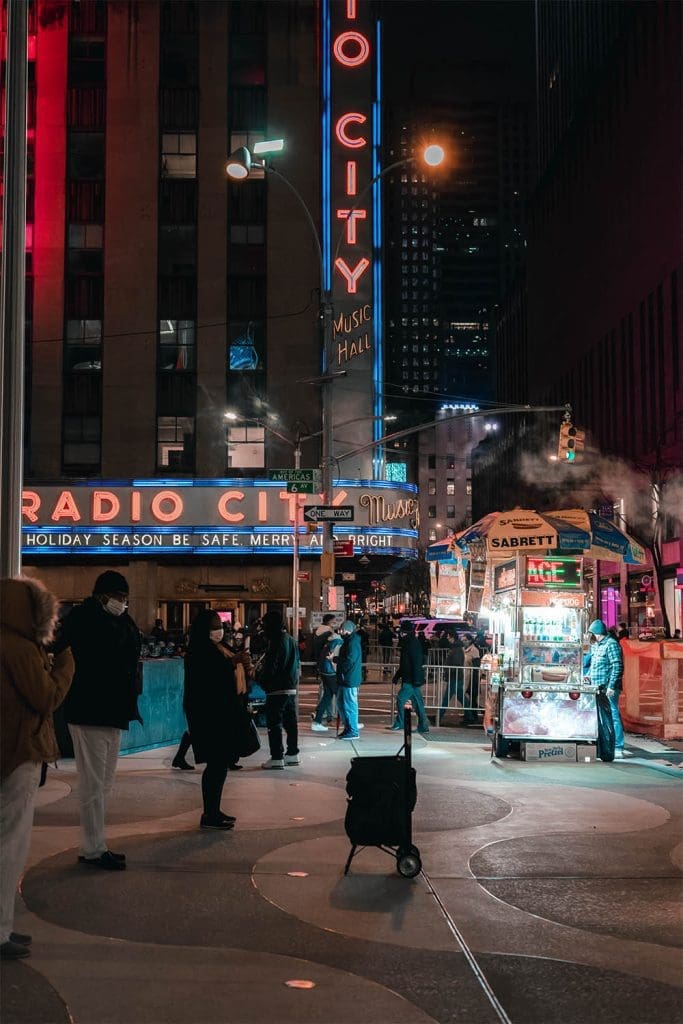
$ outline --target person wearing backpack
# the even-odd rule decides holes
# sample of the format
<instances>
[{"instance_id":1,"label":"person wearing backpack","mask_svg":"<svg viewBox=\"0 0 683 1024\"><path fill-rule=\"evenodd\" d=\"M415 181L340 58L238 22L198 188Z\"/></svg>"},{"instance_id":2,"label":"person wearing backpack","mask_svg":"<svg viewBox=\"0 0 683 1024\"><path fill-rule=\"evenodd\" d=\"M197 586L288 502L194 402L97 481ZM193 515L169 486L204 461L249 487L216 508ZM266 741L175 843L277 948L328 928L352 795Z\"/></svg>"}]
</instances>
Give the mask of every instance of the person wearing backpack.
<instances>
[{"instance_id":1,"label":"person wearing backpack","mask_svg":"<svg viewBox=\"0 0 683 1024\"><path fill-rule=\"evenodd\" d=\"M315 732L328 731L328 726L324 724L324 720L332 714L333 702L338 693L337 674L337 658L343 642L342 637L333 630L324 634L326 643L321 647L317 664L317 668L320 675L322 687L322 693L314 715L314 719L311 725L311 730Z\"/></svg>"},{"instance_id":2,"label":"person wearing backpack","mask_svg":"<svg viewBox=\"0 0 683 1024\"><path fill-rule=\"evenodd\" d=\"M284 769L285 765L299 765L298 729L296 706L296 696L300 666L299 652L296 642L284 629L282 615L276 611L268 611L263 618L263 628L268 644L261 667L258 681L266 693L265 707L270 753L270 757L261 766L265 769ZM286 752L283 746L282 727L286 734Z\"/></svg>"}]
</instances>

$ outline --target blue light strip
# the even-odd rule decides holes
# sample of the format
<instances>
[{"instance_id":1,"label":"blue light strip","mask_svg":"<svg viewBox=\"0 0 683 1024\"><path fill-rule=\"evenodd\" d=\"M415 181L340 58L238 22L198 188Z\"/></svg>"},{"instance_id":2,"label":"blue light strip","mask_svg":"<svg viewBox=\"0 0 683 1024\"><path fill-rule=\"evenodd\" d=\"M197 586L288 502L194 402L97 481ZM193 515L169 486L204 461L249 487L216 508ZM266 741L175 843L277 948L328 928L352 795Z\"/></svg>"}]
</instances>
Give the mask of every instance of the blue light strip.
<instances>
[{"instance_id":1,"label":"blue light strip","mask_svg":"<svg viewBox=\"0 0 683 1024\"><path fill-rule=\"evenodd\" d=\"M101 526L80 525L48 526L23 525L22 534L70 535L83 534L101 535L106 534L129 535L157 534L161 535L205 533L268 536L293 533L293 526L237 526L213 523L206 525L194 524L190 525L160 526L156 524L130 526L129 524ZM347 526L343 524L335 524L335 535L337 539L359 535L367 536L384 535L414 538L419 535L415 529L381 526ZM307 535L307 526L300 526L298 530L300 535Z\"/></svg>"},{"instance_id":2,"label":"blue light strip","mask_svg":"<svg viewBox=\"0 0 683 1024\"><path fill-rule=\"evenodd\" d=\"M377 441L383 434L383 348L384 344L383 329L383 277L382 182L379 178L373 186L373 289L374 293L373 316L374 339L373 382L374 393L373 398L373 440ZM379 175L381 168L382 126L381 122L382 84L381 80L382 62L382 47L381 24L379 18L376 23L375 50L375 67L376 71L375 94L373 105L372 148L372 177ZM384 460L381 446L373 449L373 474L377 477L382 477Z\"/></svg>"},{"instance_id":3,"label":"blue light strip","mask_svg":"<svg viewBox=\"0 0 683 1024\"><path fill-rule=\"evenodd\" d=\"M321 199L322 203L321 220L322 225L323 287L328 293L331 289L332 272L331 267L331 23L330 0L322 0L321 5L322 66L321 71L322 78L321 155ZM323 352L323 370L326 356Z\"/></svg>"},{"instance_id":4,"label":"blue light strip","mask_svg":"<svg viewBox=\"0 0 683 1024\"><path fill-rule=\"evenodd\" d=\"M130 479L104 480L100 479L76 482L72 484L62 481L42 481L38 484L26 483L26 487L56 487L62 490L70 490L120 488L128 488L137 489L150 488L179 490L191 487L208 487L224 489L236 489L245 490L251 488L265 489L270 488L286 489L285 482L250 478L197 478L184 480L174 479ZM417 492L417 484L379 479L339 478L332 481L335 488L357 488L388 489ZM315 503L316 495L309 495L311 503Z\"/></svg>"},{"instance_id":5,"label":"blue light strip","mask_svg":"<svg viewBox=\"0 0 683 1024\"><path fill-rule=\"evenodd\" d=\"M276 557L293 554L293 547L282 546L272 550L256 549L245 546L231 547L228 553L227 549L195 546L182 548L167 546L135 549L135 555L153 555L160 554L217 556L236 555L254 555ZM366 547L357 549L357 553L376 554L413 559L418 557L417 549L397 547ZM132 550L104 546L93 548L78 548L76 553L86 555L104 555L118 558L131 556ZM45 548L23 547L22 554L27 557L38 556L73 555L75 550L70 547L55 547ZM302 557L320 555L319 550L300 552Z\"/></svg>"}]
</instances>

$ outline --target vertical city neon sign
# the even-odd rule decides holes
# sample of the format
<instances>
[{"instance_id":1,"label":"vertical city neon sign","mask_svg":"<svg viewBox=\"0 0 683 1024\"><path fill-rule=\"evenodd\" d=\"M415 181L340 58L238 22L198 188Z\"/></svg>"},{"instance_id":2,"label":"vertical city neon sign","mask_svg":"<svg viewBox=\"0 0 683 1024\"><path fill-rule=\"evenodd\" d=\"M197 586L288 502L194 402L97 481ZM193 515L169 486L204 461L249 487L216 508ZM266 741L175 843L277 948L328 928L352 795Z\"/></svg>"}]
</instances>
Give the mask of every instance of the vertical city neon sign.
<instances>
[{"instance_id":1,"label":"vertical city neon sign","mask_svg":"<svg viewBox=\"0 0 683 1024\"><path fill-rule=\"evenodd\" d=\"M382 372L381 347L381 220L378 206L379 188L370 184L379 171L380 126L379 121L379 33L371 15L370 0L322 0L322 154L323 242L326 284L331 291L333 314L333 334L325 360L328 369L345 371L345 376L335 383L332 398L332 422L344 422L345 447L351 449L381 435L381 394ZM362 476L374 476L372 454L356 459L356 472Z\"/></svg>"}]
</instances>

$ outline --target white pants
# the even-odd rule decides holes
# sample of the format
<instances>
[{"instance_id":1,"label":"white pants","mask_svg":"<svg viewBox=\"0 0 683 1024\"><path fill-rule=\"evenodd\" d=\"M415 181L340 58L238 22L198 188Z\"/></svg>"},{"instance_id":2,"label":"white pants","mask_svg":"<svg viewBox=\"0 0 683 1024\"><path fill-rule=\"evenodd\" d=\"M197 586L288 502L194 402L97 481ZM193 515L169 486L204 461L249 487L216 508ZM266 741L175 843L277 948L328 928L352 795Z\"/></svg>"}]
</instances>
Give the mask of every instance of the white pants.
<instances>
[{"instance_id":1,"label":"white pants","mask_svg":"<svg viewBox=\"0 0 683 1024\"><path fill-rule=\"evenodd\" d=\"M116 728L68 724L72 736L76 763L79 776L80 822L81 829L80 842L80 855L89 858L99 857L108 849L105 837L105 823L106 807L113 783L120 745L121 730Z\"/></svg>"},{"instance_id":2,"label":"white pants","mask_svg":"<svg viewBox=\"0 0 683 1024\"><path fill-rule=\"evenodd\" d=\"M36 791L40 780L41 763L28 761L21 764L6 778L0 782L0 849L2 861L0 875L0 943L6 943L13 929L15 900L18 883L23 871L29 849Z\"/></svg>"}]
</instances>

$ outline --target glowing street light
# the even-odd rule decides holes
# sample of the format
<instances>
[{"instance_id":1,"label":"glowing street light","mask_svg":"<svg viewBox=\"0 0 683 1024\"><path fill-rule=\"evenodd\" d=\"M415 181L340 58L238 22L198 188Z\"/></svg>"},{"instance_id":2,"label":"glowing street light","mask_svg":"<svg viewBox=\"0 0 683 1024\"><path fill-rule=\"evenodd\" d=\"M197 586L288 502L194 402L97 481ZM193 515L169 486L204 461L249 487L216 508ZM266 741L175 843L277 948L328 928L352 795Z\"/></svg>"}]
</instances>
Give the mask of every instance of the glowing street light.
<instances>
[{"instance_id":1,"label":"glowing street light","mask_svg":"<svg viewBox=\"0 0 683 1024\"><path fill-rule=\"evenodd\" d=\"M428 165L433 167L441 165L445 159L445 151L439 144L430 144L424 151L422 155L425 163Z\"/></svg>"}]
</instances>

